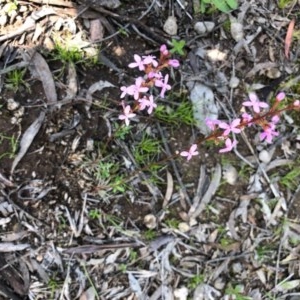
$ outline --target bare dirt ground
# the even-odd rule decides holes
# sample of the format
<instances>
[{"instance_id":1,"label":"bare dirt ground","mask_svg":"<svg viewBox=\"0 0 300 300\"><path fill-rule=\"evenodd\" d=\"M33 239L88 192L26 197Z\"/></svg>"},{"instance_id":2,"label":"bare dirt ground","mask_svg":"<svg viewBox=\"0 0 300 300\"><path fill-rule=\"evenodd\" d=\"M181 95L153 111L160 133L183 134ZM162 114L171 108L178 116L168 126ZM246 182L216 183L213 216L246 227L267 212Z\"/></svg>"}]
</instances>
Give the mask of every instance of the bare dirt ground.
<instances>
[{"instance_id":1,"label":"bare dirt ground","mask_svg":"<svg viewBox=\"0 0 300 300\"><path fill-rule=\"evenodd\" d=\"M259 141L257 129L249 128L238 139L237 150L224 154L219 153L220 146L207 142L201 143L205 129L201 121L206 115L209 105L216 107L219 119L235 119L250 91L255 91L260 99L271 104L279 90L286 93L285 103L290 103L300 98L299 71L299 1L238 1L238 8L225 13L209 5L200 13L200 1L161 0L143 1L73 1L51 0L14 1L2 0L0 6L0 168L0 299L178 299L182 300L245 299L300 299L299 220L300 208L299 111L286 112L281 117L279 128L280 134L271 144ZM158 106L154 115L140 114L126 127L118 118L122 110L120 86L129 86L141 72L127 67L133 60L133 54L158 56L162 44L173 50L176 42L185 41L182 50L171 55L180 61L180 67L169 70L172 88L163 99L156 98ZM177 153L198 142L199 155L187 161ZM206 93L192 101L195 85L205 88ZM207 103L210 91L214 102Z\"/></svg>"}]
</instances>

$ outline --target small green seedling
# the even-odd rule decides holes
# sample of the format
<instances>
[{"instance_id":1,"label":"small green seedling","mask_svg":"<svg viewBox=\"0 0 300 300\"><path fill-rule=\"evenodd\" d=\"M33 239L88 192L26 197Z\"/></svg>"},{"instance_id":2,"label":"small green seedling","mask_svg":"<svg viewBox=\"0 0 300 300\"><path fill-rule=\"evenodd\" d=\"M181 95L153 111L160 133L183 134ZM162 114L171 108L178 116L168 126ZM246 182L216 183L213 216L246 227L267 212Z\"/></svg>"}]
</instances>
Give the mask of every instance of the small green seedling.
<instances>
[{"instance_id":1,"label":"small green seedling","mask_svg":"<svg viewBox=\"0 0 300 300\"><path fill-rule=\"evenodd\" d=\"M176 39L172 39L171 43L172 45L172 49L171 47L170 51L172 54L176 54L176 53L180 55L180 56L184 56L185 55L184 48L186 44L187 43L183 40L177 41Z\"/></svg>"},{"instance_id":2,"label":"small green seedling","mask_svg":"<svg viewBox=\"0 0 300 300\"><path fill-rule=\"evenodd\" d=\"M2 145L3 144L5 148L10 148L9 149L9 150L0 154L0 160L5 157L9 157L11 159L14 157L17 151L18 147L18 143L17 139L13 136L7 136L0 134L0 145ZM5 146L6 144L6 147Z\"/></svg>"},{"instance_id":3,"label":"small green seedling","mask_svg":"<svg viewBox=\"0 0 300 300\"><path fill-rule=\"evenodd\" d=\"M180 223L181 222L177 219L173 218L171 219L167 219L165 222L166 224L169 228L178 229L178 227Z\"/></svg>"},{"instance_id":4,"label":"small green seedling","mask_svg":"<svg viewBox=\"0 0 300 300\"><path fill-rule=\"evenodd\" d=\"M50 290L51 296L50 294L50 299L54 299L55 293L56 292L58 291L60 287L59 286L60 284L55 280L56 279L50 278L48 282L48 286Z\"/></svg>"},{"instance_id":5,"label":"small green seedling","mask_svg":"<svg viewBox=\"0 0 300 300\"><path fill-rule=\"evenodd\" d=\"M118 33L126 37L129 37L129 35L125 28L124 27L120 27L118 30Z\"/></svg>"},{"instance_id":6,"label":"small green seedling","mask_svg":"<svg viewBox=\"0 0 300 300\"><path fill-rule=\"evenodd\" d=\"M129 259L131 263L135 262L138 258L138 252L134 250L130 250L129 255Z\"/></svg>"},{"instance_id":7,"label":"small green seedling","mask_svg":"<svg viewBox=\"0 0 300 300\"><path fill-rule=\"evenodd\" d=\"M25 82L24 78L25 72L26 74L26 69L19 69L21 70L16 69L8 73L6 79L6 87L9 89L14 90L18 90L21 86L25 86L27 90L30 90L29 84Z\"/></svg>"},{"instance_id":8,"label":"small green seedling","mask_svg":"<svg viewBox=\"0 0 300 300\"><path fill-rule=\"evenodd\" d=\"M240 300L254 300L252 299L254 298L243 295L243 289L240 285L236 285L234 288L230 283L229 285L225 291L225 295L231 296L233 299Z\"/></svg>"},{"instance_id":9,"label":"small green seedling","mask_svg":"<svg viewBox=\"0 0 300 300\"><path fill-rule=\"evenodd\" d=\"M81 62L83 58L83 54L81 50L79 48L63 46L59 44L55 44L53 56L55 60L56 59L63 62L64 63L72 62L75 63Z\"/></svg>"},{"instance_id":10,"label":"small green seedling","mask_svg":"<svg viewBox=\"0 0 300 300\"><path fill-rule=\"evenodd\" d=\"M151 229L149 229L144 232L144 236L147 241L151 241L155 239L157 236L157 232Z\"/></svg>"},{"instance_id":11,"label":"small green seedling","mask_svg":"<svg viewBox=\"0 0 300 300\"><path fill-rule=\"evenodd\" d=\"M160 153L161 149L160 141L154 139L150 137L145 133L142 137L141 141L137 144L135 146L133 152L135 159L139 164L143 165L148 163L151 161Z\"/></svg>"},{"instance_id":12,"label":"small green seedling","mask_svg":"<svg viewBox=\"0 0 300 300\"><path fill-rule=\"evenodd\" d=\"M227 13L233 10L238 8L238 1L236 0L200 0L200 9L201 13L203 13L207 12L208 7L211 6L215 7L218 10L224 13Z\"/></svg>"},{"instance_id":13,"label":"small green seedling","mask_svg":"<svg viewBox=\"0 0 300 300\"><path fill-rule=\"evenodd\" d=\"M194 125L195 121L193 113L193 108L191 102L187 100L183 100L179 105L179 106L173 108L167 109L165 105L158 105L154 113L156 118L168 124L173 124L171 125L179 126L183 124L188 125Z\"/></svg>"},{"instance_id":14,"label":"small green seedling","mask_svg":"<svg viewBox=\"0 0 300 300\"><path fill-rule=\"evenodd\" d=\"M99 180L105 180L110 179L111 174L114 172L116 164L108 162L102 162L100 159L97 166L96 177Z\"/></svg>"},{"instance_id":15,"label":"small green seedling","mask_svg":"<svg viewBox=\"0 0 300 300\"><path fill-rule=\"evenodd\" d=\"M126 183L125 184L125 179L123 175L117 175L111 180L110 184L109 184L112 189L113 193L119 193L117 192L124 193L127 189L128 191L128 187Z\"/></svg>"},{"instance_id":16,"label":"small green seedling","mask_svg":"<svg viewBox=\"0 0 300 300\"><path fill-rule=\"evenodd\" d=\"M294 4L294 0L279 0L278 5L279 8L282 9L283 9L290 6L293 2Z\"/></svg>"},{"instance_id":17,"label":"small green seedling","mask_svg":"<svg viewBox=\"0 0 300 300\"><path fill-rule=\"evenodd\" d=\"M98 209L93 209L89 211L89 214L88 214L91 219L96 220L100 218L101 214Z\"/></svg>"},{"instance_id":18,"label":"small green seedling","mask_svg":"<svg viewBox=\"0 0 300 300\"><path fill-rule=\"evenodd\" d=\"M4 4L3 11L3 12L9 14L7 15L11 16L13 12L17 10L18 6L18 1L9 1L11 2L7 2L5 6ZM0 3L2 2L1 0Z\"/></svg>"},{"instance_id":19,"label":"small green seedling","mask_svg":"<svg viewBox=\"0 0 300 300\"><path fill-rule=\"evenodd\" d=\"M206 277L202 274L198 274L200 275L196 275L190 278L188 282L188 288L193 290L200 284L204 282L204 278Z\"/></svg>"},{"instance_id":20,"label":"small green seedling","mask_svg":"<svg viewBox=\"0 0 300 300\"><path fill-rule=\"evenodd\" d=\"M116 138L118 138L122 140L125 140L125 138L132 130L132 126L118 125L120 124L116 123L114 125L115 129L114 136Z\"/></svg>"},{"instance_id":21,"label":"small green seedling","mask_svg":"<svg viewBox=\"0 0 300 300\"><path fill-rule=\"evenodd\" d=\"M122 273L126 273L127 269L127 265L125 264L119 264L119 266L118 267L120 272Z\"/></svg>"},{"instance_id":22,"label":"small green seedling","mask_svg":"<svg viewBox=\"0 0 300 300\"><path fill-rule=\"evenodd\" d=\"M298 166L293 166L293 168L284 176L279 180L280 183L291 190L295 190L298 186L299 185L300 171L300 167Z\"/></svg>"}]
</instances>

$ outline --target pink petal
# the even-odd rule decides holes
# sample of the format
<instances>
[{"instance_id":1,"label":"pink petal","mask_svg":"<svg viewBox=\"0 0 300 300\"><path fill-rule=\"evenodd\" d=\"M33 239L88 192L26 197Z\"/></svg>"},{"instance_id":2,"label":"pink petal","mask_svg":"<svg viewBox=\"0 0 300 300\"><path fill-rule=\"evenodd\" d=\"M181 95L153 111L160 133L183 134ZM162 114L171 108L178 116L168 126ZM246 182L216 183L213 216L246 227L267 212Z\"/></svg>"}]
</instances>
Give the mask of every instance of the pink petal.
<instances>
[{"instance_id":1,"label":"pink petal","mask_svg":"<svg viewBox=\"0 0 300 300\"><path fill-rule=\"evenodd\" d=\"M190 153L186 151L182 151L180 154L181 156L186 157L190 155Z\"/></svg>"},{"instance_id":2,"label":"pink petal","mask_svg":"<svg viewBox=\"0 0 300 300\"><path fill-rule=\"evenodd\" d=\"M282 101L285 97L286 96L284 92L280 92L276 97L277 102L278 101Z\"/></svg>"}]
</instances>

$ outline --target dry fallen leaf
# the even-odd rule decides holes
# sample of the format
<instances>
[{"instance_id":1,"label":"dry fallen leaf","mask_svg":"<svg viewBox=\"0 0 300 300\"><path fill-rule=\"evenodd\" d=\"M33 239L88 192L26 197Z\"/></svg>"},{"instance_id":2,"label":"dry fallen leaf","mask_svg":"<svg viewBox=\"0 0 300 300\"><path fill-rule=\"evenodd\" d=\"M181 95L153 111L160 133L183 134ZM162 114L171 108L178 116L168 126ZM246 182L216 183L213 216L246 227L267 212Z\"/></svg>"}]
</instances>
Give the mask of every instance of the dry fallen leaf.
<instances>
[{"instance_id":1,"label":"dry fallen leaf","mask_svg":"<svg viewBox=\"0 0 300 300\"><path fill-rule=\"evenodd\" d=\"M8 252L21 251L31 246L29 245L31 244L15 244L7 242L5 243L0 243L0 252Z\"/></svg>"},{"instance_id":2,"label":"dry fallen leaf","mask_svg":"<svg viewBox=\"0 0 300 300\"><path fill-rule=\"evenodd\" d=\"M90 36L91 42L96 42L102 40L104 35L104 30L103 26L101 22L101 19L98 18L90 21Z\"/></svg>"},{"instance_id":3,"label":"dry fallen leaf","mask_svg":"<svg viewBox=\"0 0 300 300\"><path fill-rule=\"evenodd\" d=\"M35 76L42 82L48 104L53 104L57 103L57 95L54 80L52 74L48 65L44 58L37 52L33 52L35 51L31 49L27 51L29 52L29 56L25 57L30 63L29 68L33 75L34 76Z\"/></svg>"},{"instance_id":4,"label":"dry fallen leaf","mask_svg":"<svg viewBox=\"0 0 300 300\"><path fill-rule=\"evenodd\" d=\"M26 153L34 139L37 133L38 133L45 118L46 114L44 111L41 111L39 116L27 129L24 133L21 139L20 144L20 149L12 164L11 171L12 174L20 161Z\"/></svg>"},{"instance_id":5,"label":"dry fallen leaf","mask_svg":"<svg viewBox=\"0 0 300 300\"><path fill-rule=\"evenodd\" d=\"M91 287L89 288L85 291L83 293L80 297L79 300L94 300L96 296L96 292L94 287Z\"/></svg>"},{"instance_id":6,"label":"dry fallen leaf","mask_svg":"<svg viewBox=\"0 0 300 300\"><path fill-rule=\"evenodd\" d=\"M292 41L292 37L295 24L295 19L293 19L289 24L287 32L285 39L285 54L286 58L289 58L289 52Z\"/></svg>"},{"instance_id":7,"label":"dry fallen leaf","mask_svg":"<svg viewBox=\"0 0 300 300\"><path fill-rule=\"evenodd\" d=\"M174 183L171 173L167 171L167 187L164 200L163 204L163 208L165 208L169 202L171 198L173 193Z\"/></svg>"}]
</instances>

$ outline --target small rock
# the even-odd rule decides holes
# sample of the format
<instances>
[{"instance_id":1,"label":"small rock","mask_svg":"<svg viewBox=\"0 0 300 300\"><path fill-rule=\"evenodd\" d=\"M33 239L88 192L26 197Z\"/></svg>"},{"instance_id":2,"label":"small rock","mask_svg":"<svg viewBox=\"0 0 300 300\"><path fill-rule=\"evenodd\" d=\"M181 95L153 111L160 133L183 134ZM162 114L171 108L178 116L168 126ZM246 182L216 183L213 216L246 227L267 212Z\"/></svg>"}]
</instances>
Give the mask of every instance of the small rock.
<instances>
[{"instance_id":1,"label":"small rock","mask_svg":"<svg viewBox=\"0 0 300 300\"><path fill-rule=\"evenodd\" d=\"M221 51L217 49L212 49L208 50L206 54L207 54L207 56L210 60L214 62L219 61L223 61L227 58L227 54L226 53Z\"/></svg>"},{"instance_id":2,"label":"small rock","mask_svg":"<svg viewBox=\"0 0 300 300\"><path fill-rule=\"evenodd\" d=\"M193 111L195 122L196 120L196 125L202 134L206 135L210 134L211 130L206 124L206 119L214 119L212 120L218 119L218 108L215 101L213 92L211 88L207 86L200 83L193 83L187 86L190 88L190 99L192 103L193 107Z\"/></svg>"},{"instance_id":3,"label":"small rock","mask_svg":"<svg viewBox=\"0 0 300 300\"><path fill-rule=\"evenodd\" d=\"M179 222L178 229L181 231L179 232L185 233L189 231L190 230L190 226L185 222L181 222L180 224Z\"/></svg>"},{"instance_id":4,"label":"small rock","mask_svg":"<svg viewBox=\"0 0 300 300\"><path fill-rule=\"evenodd\" d=\"M242 267L241 263L235 263L232 265L232 269L235 274L240 274L242 271Z\"/></svg>"},{"instance_id":5,"label":"small rock","mask_svg":"<svg viewBox=\"0 0 300 300\"><path fill-rule=\"evenodd\" d=\"M271 68L266 71L266 76L271 79L276 79L280 77L281 77L281 73L278 68Z\"/></svg>"},{"instance_id":6,"label":"small rock","mask_svg":"<svg viewBox=\"0 0 300 300\"><path fill-rule=\"evenodd\" d=\"M174 290L174 296L176 300L186 300L188 295L188 289L185 287L180 287L182 288L178 288Z\"/></svg>"},{"instance_id":7,"label":"small rock","mask_svg":"<svg viewBox=\"0 0 300 300\"><path fill-rule=\"evenodd\" d=\"M20 123L20 119L16 118L17 117L12 117L10 121L12 123L10 124L16 125L14 124L19 124Z\"/></svg>"},{"instance_id":8,"label":"small rock","mask_svg":"<svg viewBox=\"0 0 300 300\"><path fill-rule=\"evenodd\" d=\"M202 22L198 22L196 24L195 22L194 29L197 33L201 35L209 33L214 29L215 25L215 23L213 22L206 21Z\"/></svg>"},{"instance_id":9,"label":"small rock","mask_svg":"<svg viewBox=\"0 0 300 300\"><path fill-rule=\"evenodd\" d=\"M230 31L231 29L231 35L233 39L237 42L241 41L244 38L243 25L233 18L231 18L231 26Z\"/></svg>"},{"instance_id":10,"label":"small rock","mask_svg":"<svg viewBox=\"0 0 300 300\"><path fill-rule=\"evenodd\" d=\"M214 288L218 289L216 290L220 290L224 289L225 285L225 283L221 278L217 278L215 282L214 283Z\"/></svg>"},{"instance_id":11,"label":"small rock","mask_svg":"<svg viewBox=\"0 0 300 300\"><path fill-rule=\"evenodd\" d=\"M155 216L153 214L149 214L144 217L144 222L145 226L149 229L153 229L156 228L157 224L157 220Z\"/></svg>"},{"instance_id":12,"label":"small rock","mask_svg":"<svg viewBox=\"0 0 300 300\"><path fill-rule=\"evenodd\" d=\"M226 181L228 183L231 185L235 185L238 177L238 173L235 167L231 165L228 165L223 168L223 177Z\"/></svg>"},{"instance_id":13,"label":"small rock","mask_svg":"<svg viewBox=\"0 0 300 300\"><path fill-rule=\"evenodd\" d=\"M20 103L16 102L13 98L9 98L7 101L7 108L9 111L13 111L17 109L20 105Z\"/></svg>"},{"instance_id":14,"label":"small rock","mask_svg":"<svg viewBox=\"0 0 300 300\"><path fill-rule=\"evenodd\" d=\"M94 140L90 138L88 138L86 144L86 151L94 151Z\"/></svg>"},{"instance_id":15,"label":"small rock","mask_svg":"<svg viewBox=\"0 0 300 300\"><path fill-rule=\"evenodd\" d=\"M118 0L100 0L100 1L98 0L98 4L99 6L103 6L110 9L114 9L118 8L121 4L122 3Z\"/></svg>"},{"instance_id":16,"label":"small rock","mask_svg":"<svg viewBox=\"0 0 300 300\"><path fill-rule=\"evenodd\" d=\"M192 227L198 224L197 220L193 218L192 217L189 221L189 226Z\"/></svg>"},{"instance_id":17,"label":"small rock","mask_svg":"<svg viewBox=\"0 0 300 300\"><path fill-rule=\"evenodd\" d=\"M24 12L28 11L28 7L25 5L21 5L19 9L19 12Z\"/></svg>"},{"instance_id":18,"label":"small rock","mask_svg":"<svg viewBox=\"0 0 300 300\"><path fill-rule=\"evenodd\" d=\"M8 20L7 15L0 15L0 26L4 26L7 22Z\"/></svg>"},{"instance_id":19,"label":"small rock","mask_svg":"<svg viewBox=\"0 0 300 300\"><path fill-rule=\"evenodd\" d=\"M14 112L14 116L17 118L19 118L23 117L23 116L25 112L25 108L23 106L21 107L17 110Z\"/></svg>"},{"instance_id":20,"label":"small rock","mask_svg":"<svg viewBox=\"0 0 300 300\"><path fill-rule=\"evenodd\" d=\"M163 27L163 29L167 34L172 35L176 35L178 30L177 19L173 16L169 16L165 23Z\"/></svg>"},{"instance_id":21,"label":"small rock","mask_svg":"<svg viewBox=\"0 0 300 300\"><path fill-rule=\"evenodd\" d=\"M271 156L267 150L262 150L259 154L259 160L264 163L268 164L270 161L271 160Z\"/></svg>"},{"instance_id":22,"label":"small rock","mask_svg":"<svg viewBox=\"0 0 300 300\"><path fill-rule=\"evenodd\" d=\"M234 76L232 77L231 78L229 84L230 88L237 88L240 82L239 78L238 78Z\"/></svg>"}]
</instances>

